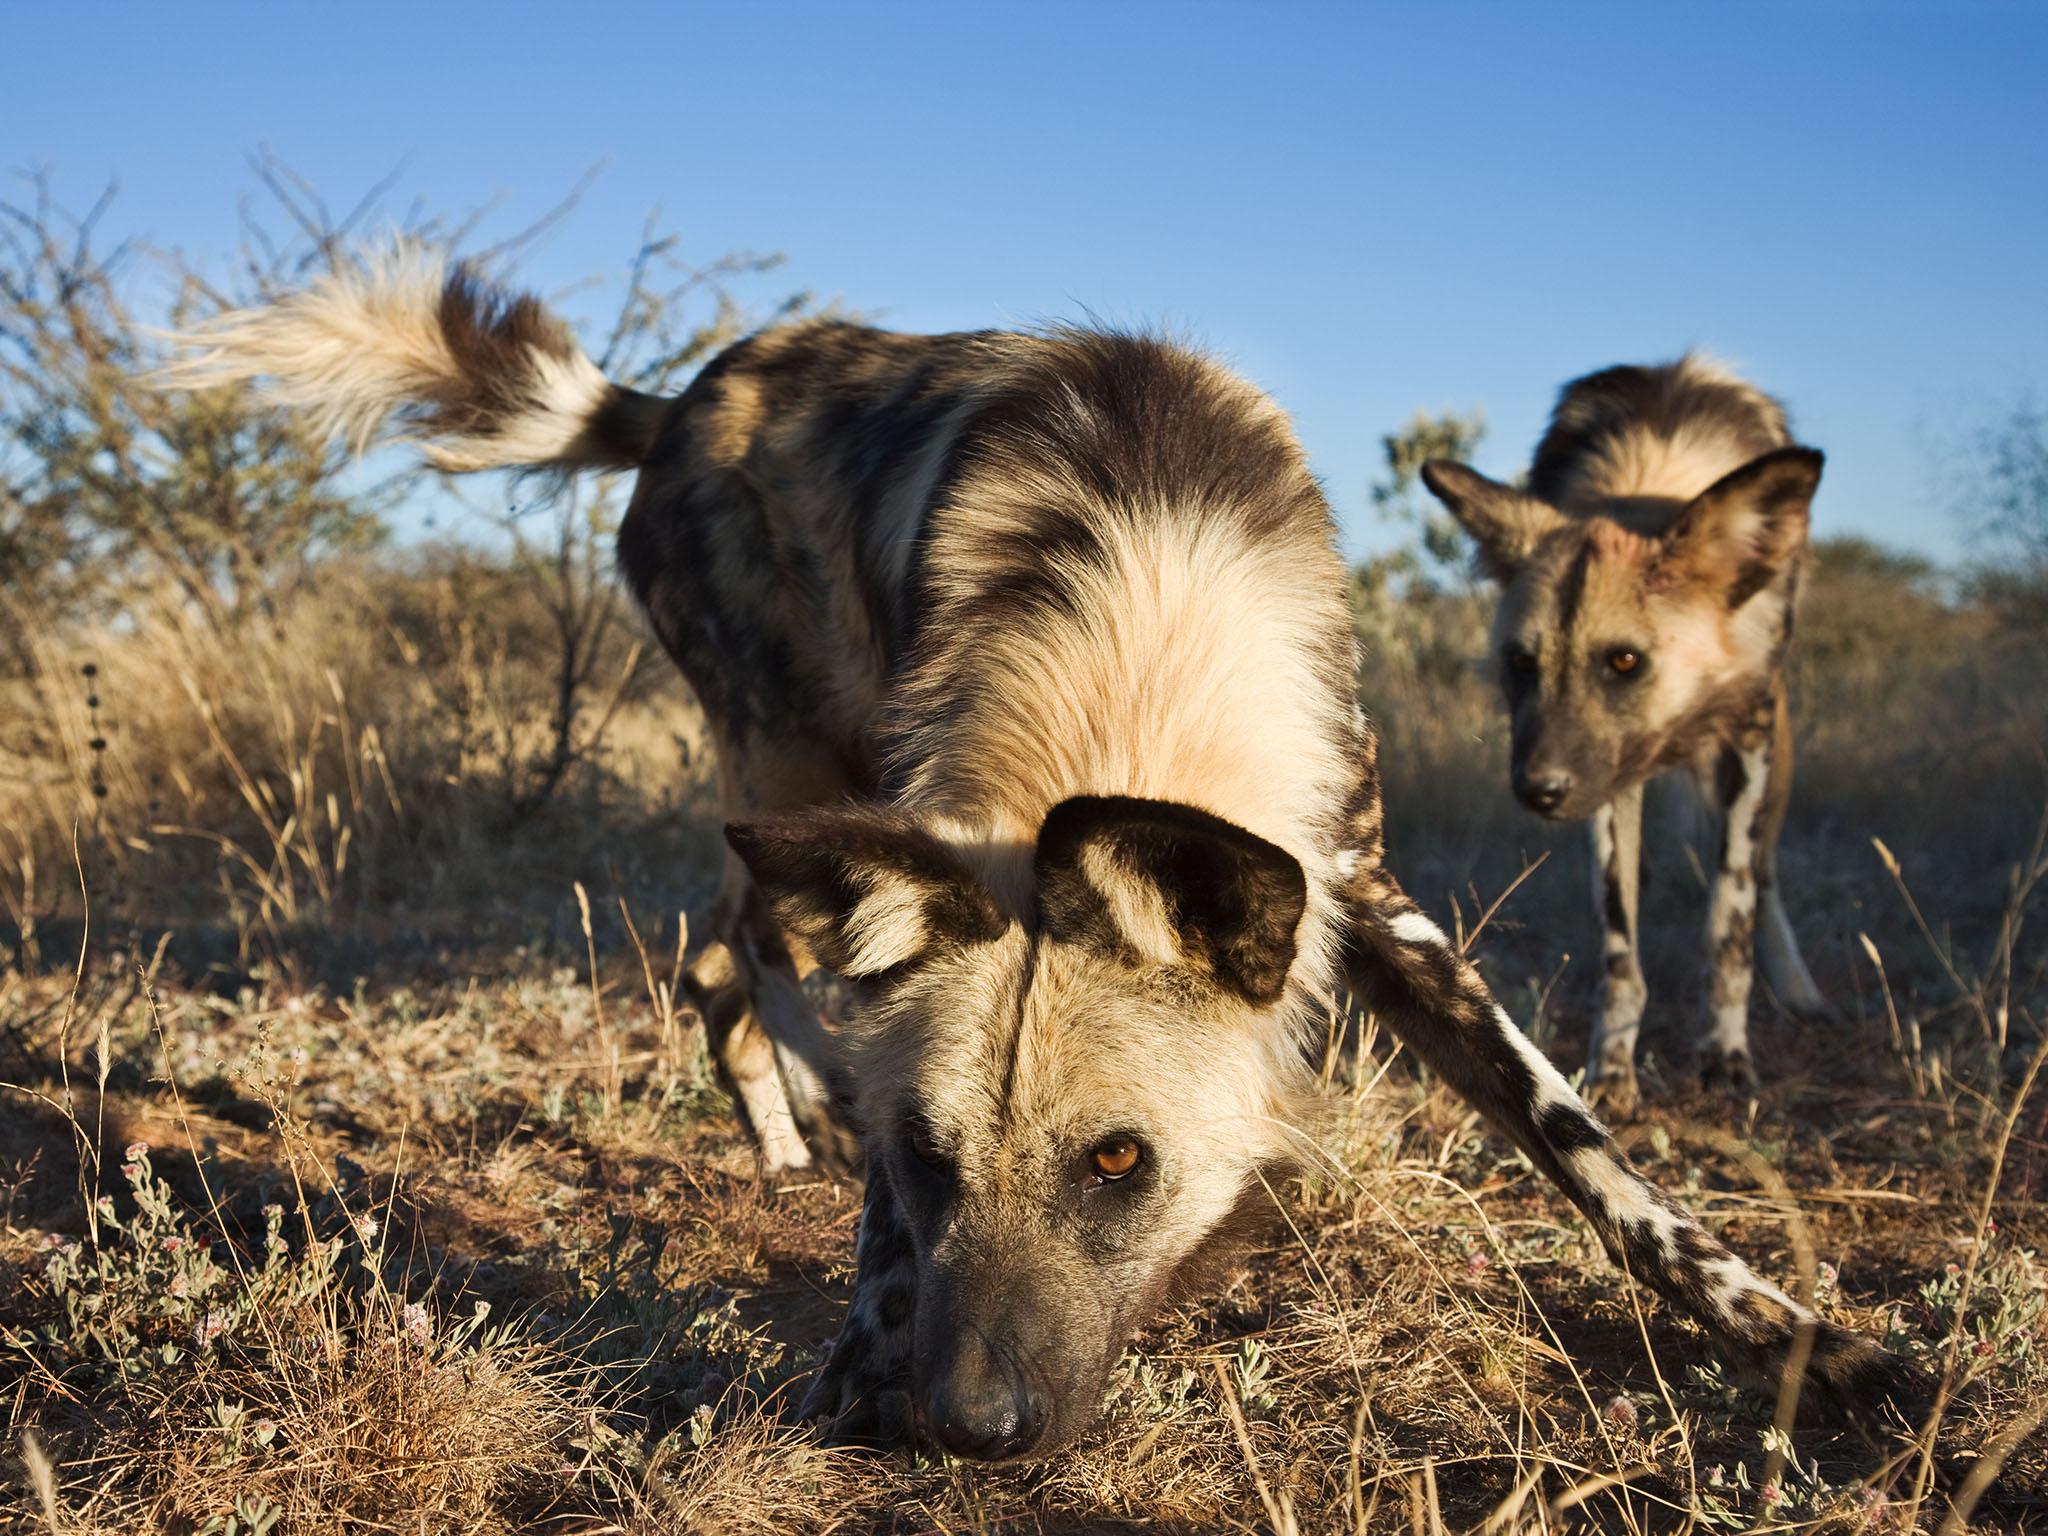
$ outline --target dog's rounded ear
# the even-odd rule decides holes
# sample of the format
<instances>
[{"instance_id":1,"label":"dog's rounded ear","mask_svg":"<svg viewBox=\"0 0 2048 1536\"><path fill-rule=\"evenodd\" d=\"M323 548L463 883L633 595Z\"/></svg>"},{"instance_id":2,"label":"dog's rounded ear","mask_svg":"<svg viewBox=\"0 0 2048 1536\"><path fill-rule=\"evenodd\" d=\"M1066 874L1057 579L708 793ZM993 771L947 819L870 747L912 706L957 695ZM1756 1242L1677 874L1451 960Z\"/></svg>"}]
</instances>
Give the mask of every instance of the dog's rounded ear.
<instances>
[{"instance_id":1,"label":"dog's rounded ear","mask_svg":"<svg viewBox=\"0 0 2048 1536\"><path fill-rule=\"evenodd\" d=\"M1286 851L1223 819L1182 804L1126 797L1081 796L1062 802L1048 814L1039 836L1035 858L1041 915L1048 935L1141 963L1190 965L1211 975L1220 986L1255 1003L1272 1003L1283 994L1308 893L1302 865Z\"/></svg>"},{"instance_id":2,"label":"dog's rounded ear","mask_svg":"<svg viewBox=\"0 0 2048 1536\"><path fill-rule=\"evenodd\" d=\"M1687 581L1724 593L1729 609L1739 607L1759 592L1807 546L1811 503L1823 474L1824 454L1811 448L1789 447L1768 452L1726 475L1689 503L1662 537L1658 566L1667 579Z\"/></svg>"},{"instance_id":3,"label":"dog's rounded ear","mask_svg":"<svg viewBox=\"0 0 2048 1536\"><path fill-rule=\"evenodd\" d=\"M725 838L746 865L779 925L806 944L825 967L845 977L869 977L914 961L938 949L993 940L1010 925L987 889L945 843L907 816L885 809L839 806L726 824Z\"/></svg>"},{"instance_id":4,"label":"dog's rounded ear","mask_svg":"<svg viewBox=\"0 0 2048 1536\"><path fill-rule=\"evenodd\" d=\"M1432 460L1423 465L1419 474L1426 486L1475 541L1486 573L1504 585L1524 567L1545 536L1566 524L1565 516L1541 500L1489 478L1463 464L1445 460Z\"/></svg>"}]
</instances>

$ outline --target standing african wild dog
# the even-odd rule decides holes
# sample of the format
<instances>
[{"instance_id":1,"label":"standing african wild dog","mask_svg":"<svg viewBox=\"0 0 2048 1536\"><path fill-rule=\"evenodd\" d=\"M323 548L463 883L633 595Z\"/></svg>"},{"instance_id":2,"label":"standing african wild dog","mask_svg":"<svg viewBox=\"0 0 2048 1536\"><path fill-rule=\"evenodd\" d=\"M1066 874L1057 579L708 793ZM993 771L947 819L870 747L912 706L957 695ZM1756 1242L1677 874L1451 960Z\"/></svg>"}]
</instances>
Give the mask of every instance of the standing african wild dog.
<instances>
[{"instance_id":1,"label":"standing african wild dog","mask_svg":"<svg viewBox=\"0 0 2048 1536\"><path fill-rule=\"evenodd\" d=\"M185 382L268 376L275 399L309 408L359 443L398 410L431 462L454 471L523 464L639 469L619 548L626 576L717 732L732 857L695 987L717 1058L771 1166L794 1166L835 1133L826 1083L846 1072L867 1175L852 1309L805 1406L847 1437L902 1434L916 1413L946 1447L990 1459L1045 1451L1096 1417L1108 1373L1134 1330L1267 1204L1274 1180L1302 1156L1313 1006L1340 974L1426 1062L1488 1114L1584 1210L1617 1260L1767 1372L1814 1328L1813 1371L1832 1390L1876 1400L1900 1380L1898 1363L1862 1338L1810 1318L1644 1179L1383 866L1373 737L1355 702L1356 660L1330 514L1283 416L1267 398L1199 354L1157 339L1083 331L908 336L828 320L776 327L731 347L674 400L613 387L542 308L404 255L341 272L273 306L226 315L195 338ZM798 985L814 961L858 983L863 1005L844 1039L821 1029Z\"/></svg>"},{"instance_id":2,"label":"standing african wild dog","mask_svg":"<svg viewBox=\"0 0 2048 1536\"><path fill-rule=\"evenodd\" d=\"M1780 1001L1803 1014L1826 1008L1800 956L1776 880L1776 845L1791 791L1793 752L1783 669L1807 547L1809 505L1821 476L1822 454L1793 444L1781 404L1718 367L1690 354L1664 367L1613 367L1565 385L1522 492L1449 462L1425 465L1424 480L1478 542L1483 564L1502 586L1492 649L1511 716L1511 785L1524 804L1550 819L1591 818L1593 889L1604 932L1605 980L1589 1070L1597 1088L1625 1106L1636 1099L1634 1053L1646 995L1636 933L1644 782L1667 769L1685 766L1721 827L1707 930L1709 1003L1702 1044L1704 1077L1744 1091L1755 1085L1746 1033L1755 950Z\"/></svg>"}]
</instances>

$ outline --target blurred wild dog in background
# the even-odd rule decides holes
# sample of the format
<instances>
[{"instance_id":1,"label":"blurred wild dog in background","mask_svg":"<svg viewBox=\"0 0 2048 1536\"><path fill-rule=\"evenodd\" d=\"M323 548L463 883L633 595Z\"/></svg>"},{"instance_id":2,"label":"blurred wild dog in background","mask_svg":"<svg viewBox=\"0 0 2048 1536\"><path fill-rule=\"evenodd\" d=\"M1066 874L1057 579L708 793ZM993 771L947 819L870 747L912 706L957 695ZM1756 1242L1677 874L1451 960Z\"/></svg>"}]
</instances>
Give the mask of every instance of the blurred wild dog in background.
<instances>
[{"instance_id":1,"label":"blurred wild dog in background","mask_svg":"<svg viewBox=\"0 0 2048 1536\"><path fill-rule=\"evenodd\" d=\"M891 1438L914 1424L964 1456L1042 1454L1090 1424L1127 1339L1269 1205L1276 1182L1308 1154L1319 1002L1341 978L1580 1205L1616 1259L1768 1374L1812 1347L1809 1370L1836 1394L1875 1403L1904 1379L1897 1360L1770 1287L1641 1175L1383 864L1375 738L1357 704L1357 657L1331 514L1285 418L1268 398L1195 351L1149 337L1081 330L910 336L829 320L774 327L734 345L671 400L613 386L541 306L404 252L339 272L270 306L226 315L196 336L185 382L268 377L274 392L362 443L398 413L431 461L454 471L534 464L640 471L619 544L623 571L717 732L730 848L712 941L691 972L712 1049L771 1169L859 1152L867 1176L853 1305L806 1404L844 1437ZM798 982L816 964L855 982L861 1004L845 1036L824 1030Z\"/></svg>"},{"instance_id":2,"label":"blurred wild dog in background","mask_svg":"<svg viewBox=\"0 0 2048 1536\"><path fill-rule=\"evenodd\" d=\"M1646 995L1637 931L1644 783L1667 769L1684 768L1720 824L1707 929L1708 1004L1701 1047L1703 1079L1747 1092L1756 1082L1746 1028L1756 953L1780 1002L1803 1015L1827 1010L1799 953L1777 881L1776 846L1791 792L1793 752L1784 673L1823 455L1793 442L1781 404L1711 362L1689 355L1664 366L1615 366L1566 384L1522 489L1501 485L1458 463L1430 463L1423 479L1476 541L1483 566L1502 587L1491 651L1512 718L1510 779L1516 796L1530 809L1555 820L1591 818L1594 903L1604 930L1605 983L1589 1061L1594 1090L1624 1108L1636 1102L1635 1050Z\"/></svg>"}]
</instances>

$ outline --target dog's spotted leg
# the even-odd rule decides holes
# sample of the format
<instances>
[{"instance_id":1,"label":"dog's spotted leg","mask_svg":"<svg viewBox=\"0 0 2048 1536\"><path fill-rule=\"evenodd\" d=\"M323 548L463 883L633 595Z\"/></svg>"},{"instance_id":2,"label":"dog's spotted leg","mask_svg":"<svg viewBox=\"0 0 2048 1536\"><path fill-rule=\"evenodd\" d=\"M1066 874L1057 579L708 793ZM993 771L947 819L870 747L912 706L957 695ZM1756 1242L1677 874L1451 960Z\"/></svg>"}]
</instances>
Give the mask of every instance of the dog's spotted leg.
<instances>
[{"instance_id":1,"label":"dog's spotted leg","mask_svg":"<svg viewBox=\"0 0 2048 1536\"><path fill-rule=\"evenodd\" d=\"M1353 990L1423 1061L1508 1136L1583 1212L1615 1261L1705 1328L1731 1354L1775 1383L1809 1337L1808 1377L1846 1408L1911 1413L1923 1391L1910 1367L1866 1338L1819 1319L1752 1271L1669 1196L1642 1177L1556 1068L1511 1022L1473 969L1370 855L1361 855L1347 884L1352 908L1345 963Z\"/></svg>"},{"instance_id":2,"label":"dog's spotted leg","mask_svg":"<svg viewBox=\"0 0 2048 1536\"><path fill-rule=\"evenodd\" d=\"M1635 1066L1638 1030L1648 995L1637 947L1643 787L1635 784L1598 809L1591 820L1591 864L1595 910L1601 925L1604 969L1599 1017L1589 1048L1589 1093L1622 1113L1634 1108L1638 1095Z\"/></svg>"},{"instance_id":3,"label":"dog's spotted leg","mask_svg":"<svg viewBox=\"0 0 2048 1536\"><path fill-rule=\"evenodd\" d=\"M1757 1084L1747 1036L1756 943L1757 870L1769 772L1769 748L1766 742L1724 748L1715 768L1715 788L1720 817L1719 856L1714 874L1707 927L1708 1008L1707 1026L1701 1048L1703 1081L1740 1093L1752 1092Z\"/></svg>"},{"instance_id":4,"label":"dog's spotted leg","mask_svg":"<svg viewBox=\"0 0 2048 1536\"><path fill-rule=\"evenodd\" d=\"M831 1092L837 1048L801 987L796 957L737 859L729 860L713 916L719 937L704 948L685 974L686 993L704 1020L710 1053L757 1147L766 1173L780 1174L818 1167L835 1175L858 1171L861 1151Z\"/></svg>"},{"instance_id":5,"label":"dog's spotted leg","mask_svg":"<svg viewBox=\"0 0 2048 1536\"><path fill-rule=\"evenodd\" d=\"M840 1330L798 1409L801 1417L818 1422L829 1440L846 1443L891 1444L909 1438L913 1428L913 1348L916 1312L916 1259L911 1237L899 1217L886 1177L872 1163L856 1242L856 1275L852 1300Z\"/></svg>"},{"instance_id":6,"label":"dog's spotted leg","mask_svg":"<svg viewBox=\"0 0 2048 1536\"><path fill-rule=\"evenodd\" d=\"M814 1162L828 1173L849 1177L859 1172L862 1160L860 1144L844 1117L832 1086L844 1076L838 1068L838 1048L819 1017L818 1008L804 992L799 972L811 969L811 958L798 943L780 931L757 891L750 884L735 934L744 954L754 1012L770 1039L790 1115Z\"/></svg>"},{"instance_id":7,"label":"dog's spotted leg","mask_svg":"<svg viewBox=\"0 0 2048 1536\"><path fill-rule=\"evenodd\" d=\"M813 1161L786 1094L772 1041L756 1015L733 952L723 940L713 940L684 972L684 991L704 1022L709 1055L759 1152L765 1172L776 1174L808 1168Z\"/></svg>"}]
</instances>

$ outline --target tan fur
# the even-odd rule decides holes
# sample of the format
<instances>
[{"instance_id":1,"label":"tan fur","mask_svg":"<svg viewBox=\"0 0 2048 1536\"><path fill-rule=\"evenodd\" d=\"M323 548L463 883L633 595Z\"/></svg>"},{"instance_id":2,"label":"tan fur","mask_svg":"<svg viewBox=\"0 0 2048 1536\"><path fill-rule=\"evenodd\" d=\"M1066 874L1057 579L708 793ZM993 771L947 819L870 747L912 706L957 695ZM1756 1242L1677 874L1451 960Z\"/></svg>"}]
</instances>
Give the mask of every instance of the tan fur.
<instances>
[{"instance_id":1,"label":"tan fur","mask_svg":"<svg viewBox=\"0 0 2048 1536\"><path fill-rule=\"evenodd\" d=\"M883 872L875 872L867 878L867 889L845 921L856 948L853 968L862 974L889 970L926 951L934 940L923 914L918 890L903 880Z\"/></svg>"},{"instance_id":2,"label":"tan fur","mask_svg":"<svg viewBox=\"0 0 2048 1536\"><path fill-rule=\"evenodd\" d=\"M981 855L992 882L1015 891L1023 875L1001 867L1002 850L1026 846L1050 807L1073 794L1122 794L1198 806L1253 832L1302 859L1316 887L1327 887L1329 851L1313 818L1355 772L1345 732L1319 698L1312 637L1326 632L1338 612L1327 560L1304 565L1296 552L1258 549L1215 524L1187 533L1132 519L1108 526L1109 559L1079 575L1090 623L1039 624L996 638L984 664L1016 685L1011 707L937 729L912 730L922 764L905 785L906 800L949 822L962 843L992 850ZM1311 951L1302 960L1302 986L1316 991L1327 976L1327 952Z\"/></svg>"},{"instance_id":3,"label":"tan fur","mask_svg":"<svg viewBox=\"0 0 2048 1536\"><path fill-rule=\"evenodd\" d=\"M1641 428L1621 433L1579 469L1579 481L1563 501L1565 509L1577 515L1620 515L1651 531L1661 531L1659 513L1664 512L1663 520L1747 458L1712 428L1683 427L1672 435Z\"/></svg>"}]
</instances>

